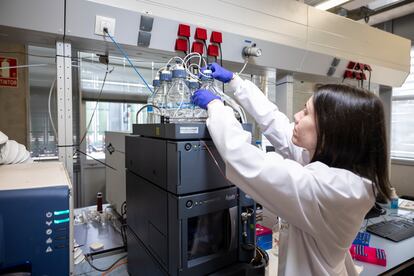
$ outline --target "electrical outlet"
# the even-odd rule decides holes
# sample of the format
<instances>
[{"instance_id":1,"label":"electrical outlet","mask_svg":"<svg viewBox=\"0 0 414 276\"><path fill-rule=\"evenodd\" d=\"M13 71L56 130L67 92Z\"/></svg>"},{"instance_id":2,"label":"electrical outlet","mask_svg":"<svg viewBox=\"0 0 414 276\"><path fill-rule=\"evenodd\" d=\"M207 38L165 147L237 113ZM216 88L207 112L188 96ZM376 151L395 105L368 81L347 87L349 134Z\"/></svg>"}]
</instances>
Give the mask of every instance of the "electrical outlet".
<instances>
[{"instance_id":1,"label":"electrical outlet","mask_svg":"<svg viewBox=\"0 0 414 276\"><path fill-rule=\"evenodd\" d=\"M95 34L103 36L105 35L103 29L106 28L108 29L108 33L112 36L116 35L115 34L115 20L114 18L110 18L98 15L96 15L95 30Z\"/></svg>"}]
</instances>

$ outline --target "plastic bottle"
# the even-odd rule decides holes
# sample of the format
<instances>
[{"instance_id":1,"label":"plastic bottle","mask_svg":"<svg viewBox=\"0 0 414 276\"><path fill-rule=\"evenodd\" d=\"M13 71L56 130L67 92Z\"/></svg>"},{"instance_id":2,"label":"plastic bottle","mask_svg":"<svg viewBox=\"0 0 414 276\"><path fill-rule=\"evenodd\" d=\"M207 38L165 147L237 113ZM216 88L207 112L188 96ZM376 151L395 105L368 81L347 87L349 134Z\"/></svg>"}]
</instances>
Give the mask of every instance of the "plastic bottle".
<instances>
[{"instance_id":1,"label":"plastic bottle","mask_svg":"<svg viewBox=\"0 0 414 276\"><path fill-rule=\"evenodd\" d=\"M206 110L203 109L195 105L193 105L193 118L198 121L204 121L207 117L208 116ZM188 84L190 91L191 96L193 95L195 91L199 89L200 85L198 81L194 79L190 79L188 82Z\"/></svg>"},{"instance_id":2,"label":"plastic bottle","mask_svg":"<svg viewBox=\"0 0 414 276\"><path fill-rule=\"evenodd\" d=\"M153 93L149 96L147 100L147 104L151 104L151 106L148 106L147 109L147 123L155 123L155 118L154 109L152 105L154 105L154 98L160 86L160 81L158 76L156 76L153 81Z\"/></svg>"},{"instance_id":3,"label":"plastic bottle","mask_svg":"<svg viewBox=\"0 0 414 276\"><path fill-rule=\"evenodd\" d=\"M395 188L391 188L391 196L390 205L390 209L394 210L398 209L398 196L396 192Z\"/></svg>"},{"instance_id":4,"label":"plastic bottle","mask_svg":"<svg viewBox=\"0 0 414 276\"><path fill-rule=\"evenodd\" d=\"M98 212L102 213L103 209L103 205L102 207L103 201L103 197L101 192L98 192L97 195L97 212Z\"/></svg>"},{"instance_id":5,"label":"plastic bottle","mask_svg":"<svg viewBox=\"0 0 414 276\"><path fill-rule=\"evenodd\" d=\"M281 219L277 218L275 223L272 228L272 248L271 252L276 256L278 256L279 252L279 245L280 227L280 220Z\"/></svg>"},{"instance_id":6,"label":"plastic bottle","mask_svg":"<svg viewBox=\"0 0 414 276\"><path fill-rule=\"evenodd\" d=\"M166 109L166 96L170 87L170 83L172 78L172 73L168 70L162 70L160 73L160 85L158 89L156 91L154 95L152 104L158 107L160 109L154 108L154 123L160 123L160 116L162 115L166 115L165 107Z\"/></svg>"},{"instance_id":7,"label":"plastic bottle","mask_svg":"<svg viewBox=\"0 0 414 276\"><path fill-rule=\"evenodd\" d=\"M167 110L167 114L170 118L170 122L178 122L187 121L192 118L193 114L193 105L190 98L191 96L190 91L185 81L187 74L183 66L179 64L172 70L172 78L173 78L171 87L168 92L166 98Z\"/></svg>"}]
</instances>

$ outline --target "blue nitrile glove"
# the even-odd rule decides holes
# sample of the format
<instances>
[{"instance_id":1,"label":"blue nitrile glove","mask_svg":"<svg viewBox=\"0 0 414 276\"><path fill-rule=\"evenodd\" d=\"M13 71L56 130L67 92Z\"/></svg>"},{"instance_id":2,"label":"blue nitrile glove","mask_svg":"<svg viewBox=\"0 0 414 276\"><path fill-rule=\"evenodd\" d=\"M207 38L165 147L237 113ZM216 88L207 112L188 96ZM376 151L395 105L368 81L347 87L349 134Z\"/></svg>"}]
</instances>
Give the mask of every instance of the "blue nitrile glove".
<instances>
[{"instance_id":1,"label":"blue nitrile glove","mask_svg":"<svg viewBox=\"0 0 414 276\"><path fill-rule=\"evenodd\" d=\"M192 97L191 96L191 101L196 105L204 109L207 109L207 105L213 100L217 99L221 100L221 98L210 91L205 89L200 89L196 91L195 91Z\"/></svg>"},{"instance_id":2,"label":"blue nitrile glove","mask_svg":"<svg viewBox=\"0 0 414 276\"><path fill-rule=\"evenodd\" d=\"M211 63L208 68L212 71L212 77L224 83L227 83L231 81L233 77L233 73L230 71L222 67L219 64L215 63Z\"/></svg>"}]
</instances>

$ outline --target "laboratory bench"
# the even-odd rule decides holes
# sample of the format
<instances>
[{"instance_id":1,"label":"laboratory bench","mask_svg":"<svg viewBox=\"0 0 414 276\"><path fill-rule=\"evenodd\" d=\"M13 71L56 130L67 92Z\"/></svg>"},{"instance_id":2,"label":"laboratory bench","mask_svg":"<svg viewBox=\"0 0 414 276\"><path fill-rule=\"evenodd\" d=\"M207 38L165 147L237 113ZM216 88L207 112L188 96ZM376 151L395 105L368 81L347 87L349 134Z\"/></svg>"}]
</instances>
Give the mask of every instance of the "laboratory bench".
<instances>
[{"instance_id":1,"label":"laboratory bench","mask_svg":"<svg viewBox=\"0 0 414 276\"><path fill-rule=\"evenodd\" d=\"M108 271L99 271L95 269L85 260L78 263L75 260L74 275L86 275L90 276L101 275L128 275L126 263L127 261L126 253L120 229L121 225L118 221L117 216L109 207L109 205L103 205L104 212L101 214L96 211L96 206L92 206L75 209L74 212L75 217L74 224L75 252L77 247L81 250L82 254L86 256L91 264L97 268ZM91 249L91 245L98 242L100 244L99 248Z\"/></svg>"},{"instance_id":2,"label":"laboratory bench","mask_svg":"<svg viewBox=\"0 0 414 276\"><path fill-rule=\"evenodd\" d=\"M78 221L77 224L75 220L75 239L84 254L89 255L89 260L95 267L103 269L107 268L116 263L110 270L104 273L98 271L91 267L85 260L75 266L75 275L86 275L90 276L101 275L114 275L119 276L124 275L128 275L126 254L121 234L119 231L118 226L111 223L109 219L102 223L91 220L83 223ZM409 238L399 242L394 242L375 235L371 233L370 243L370 247L380 248L385 250L387 258L387 266L376 265L358 261L354 261L357 268L362 276L380 275L392 275L407 267L414 266L414 237ZM364 231L367 226L386 220L398 219L402 218L412 220L414 219L414 212L400 210L392 211L386 208L387 214L364 221L360 231ZM277 275L278 263L278 257L272 254L271 250L268 250L269 258L269 265L266 269L266 275ZM77 209L75 211L75 218L80 214L85 214L97 207L94 206ZM103 248L95 251L91 250L89 245L97 241L103 244Z\"/></svg>"},{"instance_id":3,"label":"laboratory bench","mask_svg":"<svg viewBox=\"0 0 414 276\"><path fill-rule=\"evenodd\" d=\"M397 242L392 241L373 234L371 234L370 242L369 246L385 250L387 262L386 267L363 262L355 261L355 265L363 266L363 270L360 275L362 276L379 275L393 275L405 268L410 267L414 267L414 236L410 238ZM398 210L385 209L387 213L384 215L374 218L365 221L361 229L364 230L367 226L381 222L385 220L407 219L413 222L414 218L414 212L396 209Z\"/></svg>"},{"instance_id":4,"label":"laboratory bench","mask_svg":"<svg viewBox=\"0 0 414 276\"><path fill-rule=\"evenodd\" d=\"M378 236L371 234L369 246L382 249L386 251L387 264L385 267L364 262L354 260L357 270L361 276L384 275L393 275L408 267L414 267L414 237L409 238L398 242L394 242ZM403 210L396 210L386 209L386 214L378 217L369 219L364 221L360 231L365 231L367 226L372 225L385 220L406 219L413 221L414 217L414 212L411 212ZM269 255L269 264L266 275L277 275L278 261L278 257L273 254L271 249L267 251Z\"/></svg>"}]
</instances>

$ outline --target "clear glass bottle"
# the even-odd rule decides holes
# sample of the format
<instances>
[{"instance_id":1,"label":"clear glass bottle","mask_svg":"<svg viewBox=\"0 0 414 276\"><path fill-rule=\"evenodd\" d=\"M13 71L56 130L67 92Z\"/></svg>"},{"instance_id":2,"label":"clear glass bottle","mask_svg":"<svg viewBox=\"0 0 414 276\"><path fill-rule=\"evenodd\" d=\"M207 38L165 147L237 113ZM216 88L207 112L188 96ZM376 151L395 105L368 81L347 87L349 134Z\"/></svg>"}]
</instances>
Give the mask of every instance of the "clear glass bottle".
<instances>
[{"instance_id":1,"label":"clear glass bottle","mask_svg":"<svg viewBox=\"0 0 414 276\"><path fill-rule=\"evenodd\" d=\"M192 118L193 114L193 105L190 98L191 96L190 91L185 81L187 74L183 66L178 63L172 71L172 83L171 87L168 92L166 97L167 111L167 116L169 116L171 122L180 122L187 121Z\"/></svg>"},{"instance_id":2,"label":"clear glass bottle","mask_svg":"<svg viewBox=\"0 0 414 276\"><path fill-rule=\"evenodd\" d=\"M212 76L212 71L208 69L206 70L204 70L203 73L200 78L201 80L201 85L200 89L205 89L210 91L214 93L215 95L220 96L220 94Z\"/></svg>"},{"instance_id":3,"label":"clear glass bottle","mask_svg":"<svg viewBox=\"0 0 414 276\"><path fill-rule=\"evenodd\" d=\"M195 105L193 105L193 116L194 120L199 121L205 121L205 120L207 117L207 111ZM194 92L200 88L200 85L198 81L194 79L190 79L188 82L188 84L190 91L191 97L194 93Z\"/></svg>"},{"instance_id":4,"label":"clear glass bottle","mask_svg":"<svg viewBox=\"0 0 414 276\"><path fill-rule=\"evenodd\" d=\"M155 118L154 109L152 105L154 105L154 98L157 93L160 86L160 81L158 75L154 78L153 83L153 93L149 96L147 100L147 104L151 104L151 106L147 106L147 123L151 124L154 123L155 123Z\"/></svg>"},{"instance_id":5,"label":"clear glass bottle","mask_svg":"<svg viewBox=\"0 0 414 276\"><path fill-rule=\"evenodd\" d=\"M172 76L171 71L167 70L162 70L160 73L160 83L159 87L154 95L152 104L160 109L154 108L154 123L160 123L160 116L165 116L166 114L166 96L170 87Z\"/></svg>"}]
</instances>

